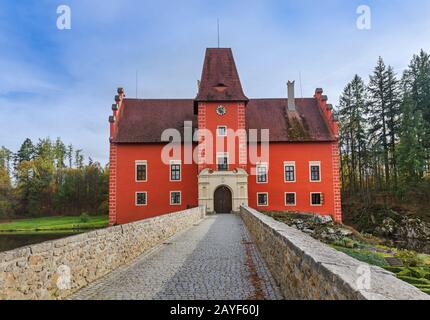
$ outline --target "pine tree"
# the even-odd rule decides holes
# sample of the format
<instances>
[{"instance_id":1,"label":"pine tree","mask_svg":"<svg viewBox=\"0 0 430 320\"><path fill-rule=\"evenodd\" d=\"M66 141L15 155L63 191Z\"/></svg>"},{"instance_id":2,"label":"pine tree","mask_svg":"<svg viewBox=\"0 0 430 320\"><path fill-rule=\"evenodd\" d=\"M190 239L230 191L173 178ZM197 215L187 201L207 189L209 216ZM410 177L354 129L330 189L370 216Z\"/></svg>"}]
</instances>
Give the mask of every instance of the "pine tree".
<instances>
[{"instance_id":1,"label":"pine tree","mask_svg":"<svg viewBox=\"0 0 430 320\"><path fill-rule=\"evenodd\" d=\"M27 138L23 143L20 148L16 155L16 161L18 164L24 161L29 161L33 159L35 155L35 147L31 139Z\"/></svg>"},{"instance_id":2,"label":"pine tree","mask_svg":"<svg viewBox=\"0 0 430 320\"><path fill-rule=\"evenodd\" d=\"M419 54L413 56L408 68L404 73L403 78L403 82L406 92L413 103L412 107L421 112L423 118L424 132L423 145L425 149L427 170L429 171L430 153L430 55L421 50Z\"/></svg>"},{"instance_id":3,"label":"pine tree","mask_svg":"<svg viewBox=\"0 0 430 320\"><path fill-rule=\"evenodd\" d=\"M376 143L380 143L382 147L384 171L385 175L385 186L390 187L390 172L389 149L389 145L388 140L389 132L387 124L388 116L389 75L386 66L381 56L378 61L373 73L370 77L369 86L368 84L369 99L367 111L370 127L369 131L370 137Z\"/></svg>"},{"instance_id":4,"label":"pine tree","mask_svg":"<svg viewBox=\"0 0 430 320\"><path fill-rule=\"evenodd\" d=\"M339 114L341 125L340 129L342 162L347 162L347 173L350 189L353 193L358 187L363 187L364 177L364 172L363 168L365 161L366 150L365 121L364 117L366 104L365 89L365 85L362 79L357 74L353 79L345 88L340 99Z\"/></svg>"},{"instance_id":5,"label":"pine tree","mask_svg":"<svg viewBox=\"0 0 430 320\"><path fill-rule=\"evenodd\" d=\"M408 95L405 95L405 99L402 106L403 112L403 116L401 126L401 133L398 151L398 163L400 175L403 184L415 183L421 179L425 160L425 155L423 143L424 129L424 121L420 110L417 110L415 100Z\"/></svg>"},{"instance_id":6,"label":"pine tree","mask_svg":"<svg viewBox=\"0 0 430 320\"><path fill-rule=\"evenodd\" d=\"M397 187L397 182L396 143L400 134L401 104L400 81L398 80L393 68L390 65L387 70L387 96L386 115L387 119L386 123L389 137L390 160L391 170L394 180L394 189L398 188Z\"/></svg>"}]
</instances>

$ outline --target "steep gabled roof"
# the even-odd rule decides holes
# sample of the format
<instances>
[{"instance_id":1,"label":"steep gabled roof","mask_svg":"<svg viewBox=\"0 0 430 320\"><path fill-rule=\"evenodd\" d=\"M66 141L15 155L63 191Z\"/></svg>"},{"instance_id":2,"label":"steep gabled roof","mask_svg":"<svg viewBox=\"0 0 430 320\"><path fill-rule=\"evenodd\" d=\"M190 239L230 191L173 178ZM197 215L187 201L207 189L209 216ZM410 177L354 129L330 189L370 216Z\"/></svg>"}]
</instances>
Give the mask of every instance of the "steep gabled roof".
<instances>
[{"instance_id":1,"label":"steep gabled roof","mask_svg":"<svg viewBox=\"0 0 430 320\"><path fill-rule=\"evenodd\" d=\"M192 99L124 99L121 109L121 113L118 124L118 131L112 142L121 143L160 143L163 131L170 128L178 130L183 136L184 121L193 121L193 128L197 127L197 118L194 114L193 106L194 102Z\"/></svg>"},{"instance_id":2,"label":"steep gabled roof","mask_svg":"<svg viewBox=\"0 0 430 320\"><path fill-rule=\"evenodd\" d=\"M246 120L247 130L252 129L270 129L270 142L315 142L332 141L336 140L331 131L317 103L317 100L313 98L306 98L302 99L295 99L296 111L292 111L288 110L288 99L251 99L246 108Z\"/></svg>"},{"instance_id":3,"label":"steep gabled roof","mask_svg":"<svg viewBox=\"0 0 430 320\"><path fill-rule=\"evenodd\" d=\"M246 109L246 117L247 129L270 129L270 142L320 142L336 140L329 128L315 98L296 99L296 111L287 111L288 99L250 99ZM184 121L193 121L193 127L197 128L197 118L194 114L193 101L180 99L172 100L157 100L125 99L122 106L122 110L118 125L118 131L112 142L119 143L160 143L163 130L171 128L176 129L183 135Z\"/></svg>"},{"instance_id":4,"label":"steep gabled roof","mask_svg":"<svg viewBox=\"0 0 430 320\"><path fill-rule=\"evenodd\" d=\"M248 100L243 91L235 63L232 51L230 48L208 48L206 51L201 80L198 94L195 100L196 102L219 101L248 101Z\"/></svg>"}]
</instances>

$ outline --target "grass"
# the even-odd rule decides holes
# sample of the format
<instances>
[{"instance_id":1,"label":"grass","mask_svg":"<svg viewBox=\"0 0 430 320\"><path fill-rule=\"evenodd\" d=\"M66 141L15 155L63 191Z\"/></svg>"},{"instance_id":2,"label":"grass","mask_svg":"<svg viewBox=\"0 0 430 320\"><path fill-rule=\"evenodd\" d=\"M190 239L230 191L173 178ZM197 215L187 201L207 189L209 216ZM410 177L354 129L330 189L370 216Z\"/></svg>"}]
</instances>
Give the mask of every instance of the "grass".
<instances>
[{"instance_id":1,"label":"grass","mask_svg":"<svg viewBox=\"0 0 430 320\"><path fill-rule=\"evenodd\" d=\"M360 250L347 248L336 246L331 246L334 248L339 251L343 252L359 261L367 263L373 265L381 267L385 267L389 265L383 256L383 255L377 253L364 250Z\"/></svg>"},{"instance_id":2,"label":"grass","mask_svg":"<svg viewBox=\"0 0 430 320\"><path fill-rule=\"evenodd\" d=\"M0 224L0 233L36 233L47 233L51 232L81 230L103 228L108 226L108 216L89 216L85 222L78 216L60 216L56 217L47 217L28 219L22 219Z\"/></svg>"}]
</instances>

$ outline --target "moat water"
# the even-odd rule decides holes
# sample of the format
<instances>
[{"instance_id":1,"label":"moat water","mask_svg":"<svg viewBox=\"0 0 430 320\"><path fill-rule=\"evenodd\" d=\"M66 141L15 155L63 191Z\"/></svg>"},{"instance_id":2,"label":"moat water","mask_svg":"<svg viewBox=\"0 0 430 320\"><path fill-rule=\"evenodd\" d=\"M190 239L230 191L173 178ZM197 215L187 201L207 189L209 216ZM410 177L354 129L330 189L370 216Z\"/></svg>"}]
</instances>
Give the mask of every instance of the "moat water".
<instances>
[{"instance_id":1,"label":"moat water","mask_svg":"<svg viewBox=\"0 0 430 320\"><path fill-rule=\"evenodd\" d=\"M78 232L66 233L43 233L39 234L35 233L29 234L0 234L0 252L8 251L11 250L43 242L67 237L78 234L83 232ZM88 230L85 231L88 232Z\"/></svg>"}]
</instances>

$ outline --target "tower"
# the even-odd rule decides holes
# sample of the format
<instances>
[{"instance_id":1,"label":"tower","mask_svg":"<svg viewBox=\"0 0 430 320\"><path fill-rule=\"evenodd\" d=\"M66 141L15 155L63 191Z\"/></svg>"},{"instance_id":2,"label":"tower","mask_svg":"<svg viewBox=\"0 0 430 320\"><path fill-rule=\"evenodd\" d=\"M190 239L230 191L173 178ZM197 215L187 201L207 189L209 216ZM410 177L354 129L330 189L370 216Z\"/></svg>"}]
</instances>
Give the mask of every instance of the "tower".
<instances>
[{"instance_id":1,"label":"tower","mask_svg":"<svg viewBox=\"0 0 430 320\"><path fill-rule=\"evenodd\" d=\"M231 49L227 48L207 48L198 94L195 100L195 110L198 116L199 188L199 204L207 206L209 212L228 213L232 211L238 211L241 204L247 204L248 198L247 183L248 175L246 171L247 165L246 109L248 100L243 91Z\"/></svg>"}]
</instances>

